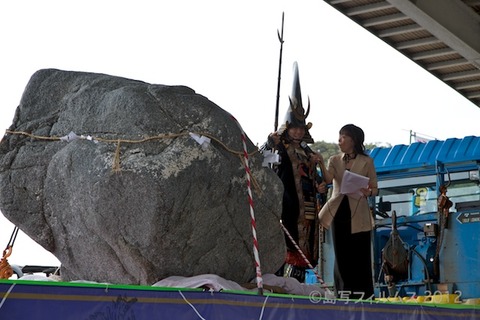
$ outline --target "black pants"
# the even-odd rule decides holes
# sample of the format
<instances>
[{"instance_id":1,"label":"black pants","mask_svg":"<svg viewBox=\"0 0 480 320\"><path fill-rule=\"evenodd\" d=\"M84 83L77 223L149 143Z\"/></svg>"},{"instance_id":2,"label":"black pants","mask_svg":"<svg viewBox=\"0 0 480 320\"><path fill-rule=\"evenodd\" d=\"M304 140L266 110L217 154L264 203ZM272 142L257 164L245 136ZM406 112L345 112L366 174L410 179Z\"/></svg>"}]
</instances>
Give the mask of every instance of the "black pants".
<instances>
[{"instance_id":1,"label":"black pants","mask_svg":"<svg viewBox=\"0 0 480 320\"><path fill-rule=\"evenodd\" d=\"M335 256L334 276L335 290L338 297L353 299L370 299L373 295L372 265L371 258L371 235L370 231L351 234L351 214L349 206L348 197L345 196L335 216L332 226L332 232Z\"/></svg>"}]
</instances>

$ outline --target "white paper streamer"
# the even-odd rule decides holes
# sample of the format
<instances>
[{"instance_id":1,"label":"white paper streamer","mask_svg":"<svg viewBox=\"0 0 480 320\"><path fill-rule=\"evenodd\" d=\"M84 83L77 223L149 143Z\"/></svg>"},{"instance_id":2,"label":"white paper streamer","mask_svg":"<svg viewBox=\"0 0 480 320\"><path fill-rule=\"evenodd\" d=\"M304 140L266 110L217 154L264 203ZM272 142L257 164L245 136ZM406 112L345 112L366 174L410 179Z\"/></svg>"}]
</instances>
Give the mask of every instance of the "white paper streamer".
<instances>
[{"instance_id":1,"label":"white paper streamer","mask_svg":"<svg viewBox=\"0 0 480 320\"><path fill-rule=\"evenodd\" d=\"M269 167L269 164L276 165L276 164L280 164L280 157L278 154L277 150L274 151L270 150L265 150L262 152L264 157L262 164L263 167Z\"/></svg>"},{"instance_id":2,"label":"white paper streamer","mask_svg":"<svg viewBox=\"0 0 480 320\"><path fill-rule=\"evenodd\" d=\"M68 142L73 141L79 139L79 136L75 134L75 133L71 131L68 135L61 137L60 138L61 141L65 141Z\"/></svg>"},{"instance_id":3,"label":"white paper streamer","mask_svg":"<svg viewBox=\"0 0 480 320\"><path fill-rule=\"evenodd\" d=\"M80 139L92 141L96 143L98 143L98 141L93 138L93 137L89 135L85 136L86 135L81 135L79 136L72 131L67 135L59 138L62 141L69 142Z\"/></svg>"},{"instance_id":4,"label":"white paper streamer","mask_svg":"<svg viewBox=\"0 0 480 320\"><path fill-rule=\"evenodd\" d=\"M207 137L203 136L200 136L194 133L192 133L190 132L189 134L191 137L193 139L198 143L200 144L202 148L206 149L209 145L211 141L211 139Z\"/></svg>"}]
</instances>

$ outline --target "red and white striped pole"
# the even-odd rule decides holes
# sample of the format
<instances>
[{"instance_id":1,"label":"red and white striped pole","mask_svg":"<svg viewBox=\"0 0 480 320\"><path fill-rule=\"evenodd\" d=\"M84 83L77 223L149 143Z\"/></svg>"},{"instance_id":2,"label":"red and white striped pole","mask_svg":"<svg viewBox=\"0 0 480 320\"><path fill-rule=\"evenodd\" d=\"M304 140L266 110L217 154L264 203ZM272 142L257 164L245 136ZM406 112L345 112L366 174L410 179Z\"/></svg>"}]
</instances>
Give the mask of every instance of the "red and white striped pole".
<instances>
[{"instance_id":1,"label":"red and white striped pole","mask_svg":"<svg viewBox=\"0 0 480 320\"><path fill-rule=\"evenodd\" d=\"M248 199L250 211L252 231L253 235L253 250L255 261L256 274L257 286L259 295L263 295L263 282L261 270L256 230L256 223L254 211L254 207L252 194L251 189L251 172L249 166L249 159L248 152L246 144L246 135L238 121L232 116L230 117L235 121L241 132L241 136L243 147L245 168L246 172L247 184Z\"/></svg>"},{"instance_id":2,"label":"red and white striped pole","mask_svg":"<svg viewBox=\"0 0 480 320\"><path fill-rule=\"evenodd\" d=\"M326 291L330 293L330 291L323 280L318 273L314 268L299 246L293 238L289 232L283 224L283 223L280 219L280 224L284 232L294 245L296 249L302 257L304 261L305 261L307 265L314 273L316 277L319 282L326 290Z\"/></svg>"}]
</instances>

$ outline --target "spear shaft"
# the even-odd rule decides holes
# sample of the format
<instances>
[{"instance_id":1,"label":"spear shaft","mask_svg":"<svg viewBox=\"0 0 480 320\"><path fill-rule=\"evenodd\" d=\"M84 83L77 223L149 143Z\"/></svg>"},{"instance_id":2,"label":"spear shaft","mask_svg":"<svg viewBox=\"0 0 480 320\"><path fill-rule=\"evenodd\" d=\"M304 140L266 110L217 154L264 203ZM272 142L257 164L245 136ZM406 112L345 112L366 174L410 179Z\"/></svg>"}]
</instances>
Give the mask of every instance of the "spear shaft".
<instances>
[{"instance_id":1,"label":"spear shaft","mask_svg":"<svg viewBox=\"0 0 480 320\"><path fill-rule=\"evenodd\" d=\"M278 128L279 103L280 97L281 72L282 59L283 51L283 45L284 41L283 38L284 18L284 12L282 12L282 20L281 33L280 33L277 28L277 33L280 44L279 66L278 73L277 91L276 102L275 119L274 128L274 132L276 132Z\"/></svg>"}]
</instances>

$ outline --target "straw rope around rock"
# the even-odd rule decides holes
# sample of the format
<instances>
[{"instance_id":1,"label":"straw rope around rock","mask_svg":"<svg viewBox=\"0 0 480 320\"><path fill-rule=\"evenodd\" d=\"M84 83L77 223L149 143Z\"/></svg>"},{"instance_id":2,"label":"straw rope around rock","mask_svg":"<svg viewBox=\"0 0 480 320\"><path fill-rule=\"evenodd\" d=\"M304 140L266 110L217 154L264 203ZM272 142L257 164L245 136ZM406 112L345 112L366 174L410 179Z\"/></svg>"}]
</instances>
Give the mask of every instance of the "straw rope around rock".
<instances>
[{"instance_id":1,"label":"straw rope around rock","mask_svg":"<svg viewBox=\"0 0 480 320\"><path fill-rule=\"evenodd\" d=\"M121 172L120 161L120 147L122 143L131 144L137 144L157 140L170 139L174 139L179 137L188 136L191 134L195 134L200 136L204 136L218 143L225 150L230 153L238 156L243 165L244 164L243 151L237 151L230 148L219 139L211 134L203 132L183 132L181 133L172 133L160 134L155 136L151 136L139 139L110 139L99 137L81 135L77 138L84 140L91 140L106 143L111 143L116 144L116 147L112 169L116 173ZM6 130L6 134L19 135L23 135L34 139L46 141L64 141L63 137L53 136L42 136L23 131L18 131ZM254 178L252 182L254 183L257 192L261 193L261 189L257 182ZM252 156L259 152L258 148L247 155Z\"/></svg>"}]
</instances>

